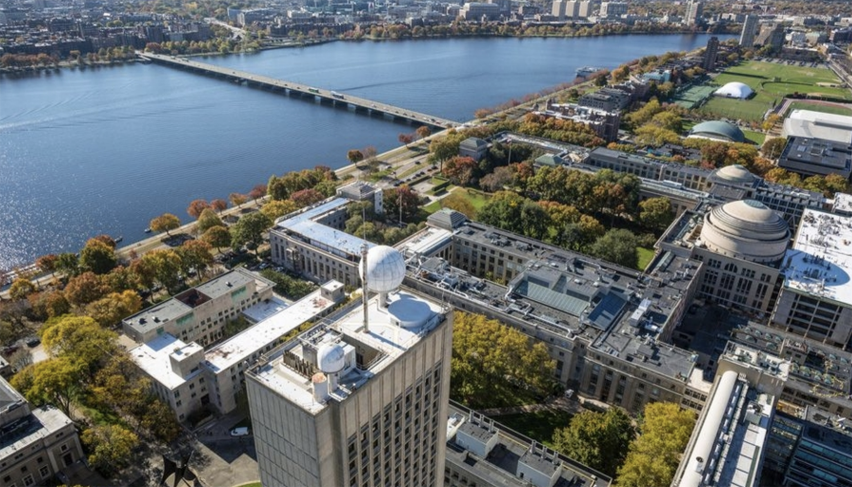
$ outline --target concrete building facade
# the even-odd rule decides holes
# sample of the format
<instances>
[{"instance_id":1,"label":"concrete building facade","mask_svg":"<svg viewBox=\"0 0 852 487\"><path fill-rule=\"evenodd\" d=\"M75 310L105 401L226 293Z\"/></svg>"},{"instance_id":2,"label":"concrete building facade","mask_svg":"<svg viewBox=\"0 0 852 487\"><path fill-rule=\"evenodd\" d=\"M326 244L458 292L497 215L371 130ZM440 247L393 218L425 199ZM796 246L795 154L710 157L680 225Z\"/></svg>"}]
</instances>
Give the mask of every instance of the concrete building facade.
<instances>
[{"instance_id":1,"label":"concrete building facade","mask_svg":"<svg viewBox=\"0 0 852 487\"><path fill-rule=\"evenodd\" d=\"M32 408L25 398L4 379L0 378L0 427L3 435L0 444L0 482L7 487L15 487L41 485L54 485L58 482L65 482L72 470L76 469L76 464L85 458L75 426L69 417L55 407L47 406Z\"/></svg>"},{"instance_id":2,"label":"concrete building facade","mask_svg":"<svg viewBox=\"0 0 852 487\"><path fill-rule=\"evenodd\" d=\"M703 14L703 2L694 0L688 0L686 5L686 9L683 21L684 25L693 26L700 22L701 18Z\"/></svg>"},{"instance_id":3,"label":"concrete building facade","mask_svg":"<svg viewBox=\"0 0 852 487\"><path fill-rule=\"evenodd\" d=\"M132 360L150 378L153 392L171 408L178 420L182 422L190 419L190 415L206 407L212 408L220 414L226 414L236 409L240 394L244 389L245 371L259 360L261 356L279 344L282 338L308 321L323 317L345 298L342 283L331 281L300 300L275 312L234 336L206 350L196 343L186 343L167 333L158 336L152 340L129 351Z\"/></svg>"},{"instance_id":4,"label":"concrete building facade","mask_svg":"<svg viewBox=\"0 0 852 487\"><path fill-rule=\"evenodd\" d=\"M785 255L782 270L785 277L784 284L771 320L772 325L845 350L852 348L852 282L849 273L852 268L852 217L806 209L792 246Z\"/></svg>"},{"instance_id":5,"label":"concrete building facade","mask_svg":"<svg viewBox=\"0 0 852 487\"><path fill-rule=\"evenodd\" d=\"M243 268L237 268L202 284L178 294L168 300L148 308L122 321L123 333L138 343L146 343L163 334L173 335L185 343L197 342L203 346L213 343L221 338L226 324L238 318L245 309L272 297L274 283Z\"/></svg>"},{"instance_id":6,"label":"concrete building facade","mask_svg":"<svg viewBox=\"0 0 852 487\"><path fill-rule=\"evenodd\" d=\"M778 160L778 166L793 172L806 176L818 175L823 176L837 174L848 180L852 172L852 144L820 139L790 136Z\"/></svg>"},{"instance_id":7,"label":"concrete building facade","mask_svg":"<svg viewBox=\"0 0 852 487\"><path fill-rule=\"evenodd\" d=\"M621 117L620 111L608 112L603 110L575 104L554 104L549 99L545 111L540 112L533 112L539 115L573 121L584 125L592 129L597 136L608 142L617 141Z\"/></svg>"},{"instance_id":8,"label":"concrete building facade","mask_svg":"<svg viewBox=\"0 0 852 487\"><path fill-rule=\"evenodd\" d=\"M347 286L356 286L358 282L357 265L360 259L360 250L363 245L372 246L372 244L343 231L348 215L347 207L349 200L335 197L281 218L269 233L272 262L317 283L336 280Z\"/></svg>"},{"instance_id":9,"label":"concrete building facade","mask_svg":"<svg viewBox=\"0 0 852 487\"><path fill-rule=\"evenodd\" d=\"M706 71L714 71L715 69L719 46L719 41L718 37L714 36L709 39L707 44L702 62L702 68Z\"/></svg>"},{"instance_id":10,"label":"concrete building facade","mask_svg":"<svg viewBox=\"0 0 852 487\"><path fill-rule=\"evenodd\" d=\"M739 40L739 45L745 48L750 48L754 46L756 36L758 31L759 23L759 17L755 15L746 15L745 17L743 26Z\"/></svg>"},{"instance_id":11,"label":"concrete building facade","mask_svg":"<svg viewBox=\"0 0 852 487\"><path fill-rule=\"evenodd\" d=\"M628 4L625 2L602 2L601 4L599 16L603 18L617 18L627 14L628 8Z\"/></svg>"},{"instance_id":12,"label":"concrete building facade","mask_svg":"<svg viewBox=\"0 0 852 487\"><path fill-rule=\"evenodd\" d=\"M265 360L247 372L247 384L261 481L264 485L345 486L419 485L437 487L443 485L446 447L452 331L452 311L440 303L403 289L380 291L378 296L346 308L333 320L318 324L265 355ZM400 260L385 253L381 263L371 261L368 253L370 290L374 269Z\"/></svg>"}]
</instances>

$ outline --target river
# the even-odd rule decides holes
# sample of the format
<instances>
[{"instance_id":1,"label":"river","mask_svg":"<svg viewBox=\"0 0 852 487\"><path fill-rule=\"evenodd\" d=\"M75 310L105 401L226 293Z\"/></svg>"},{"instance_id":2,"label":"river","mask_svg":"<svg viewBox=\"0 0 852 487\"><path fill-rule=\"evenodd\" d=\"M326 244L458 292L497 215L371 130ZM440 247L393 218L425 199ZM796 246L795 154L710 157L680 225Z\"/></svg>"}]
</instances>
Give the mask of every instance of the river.
<instances>
[{"instance_id":1,"label":"river","mask_svg":"<svg viewBox=\"0 0 852 487\"><path fill-rule=\"evenodd\" d=\"M322 164L337 168L346 164L346 151L371 145L382 152L398 145L397 136L412 127L152 64L130 64L110 67L53 71L20 78L0 77L0 230L0 270L32 261L38 255L78 250L89 237L100 234L123 235L126 244L142 238L151 218L168 211L187 221L186 207L192 199L226 198L232 192L246 192L272 175ZM471 120L473 111L573 80L575 68L587 65L613 68L629 60L651 54L694 49L707 43L708 35L633 35L609 37L564 39L475 38L389 42L338 42L304 48L279 49L253 54L206 58L207 62L351 94L458 121Z\"/></svg>"}]
</instances>

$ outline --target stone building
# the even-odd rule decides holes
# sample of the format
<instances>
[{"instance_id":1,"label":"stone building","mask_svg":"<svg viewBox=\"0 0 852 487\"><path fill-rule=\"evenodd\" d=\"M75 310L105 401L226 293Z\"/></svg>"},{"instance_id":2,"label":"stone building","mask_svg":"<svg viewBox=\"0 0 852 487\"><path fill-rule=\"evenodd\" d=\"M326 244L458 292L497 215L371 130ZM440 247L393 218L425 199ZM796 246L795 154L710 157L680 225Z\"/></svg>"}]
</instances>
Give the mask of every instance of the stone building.
<instances>
[{"instance_id":1,"label":"stone building","mask_svg":"<svg viewBox=\"0 0 852 487\"><path fill-rule=\"evenodd\" d=\"M75 426L71 419L57 408L50 406L32 408L25 398L4 379L0 378L0 430L2 434L0 445L0 477L2 485L9 487L44 485L54 485L58 482L66 482L73 472L79 469L79 462L85 458Z\"/></svg>"},{"instance_id":2,"label":"stone building","mask_svg":"<svg viewBox=\"0 0 852 487\"><path fill-rule=\"evenodd\" d=\"M357 267L363 246L372 247L371 243L343 231L348 215L347 206L350 201L341 197L324 201L293 214L280 218L269 232L269 236L272 260L275 264L315 282L325 282L329 280L337 280L347 286L356 286L358 282Z\"/></svg>"},{"instance_id":3,"label":"stone building","mask_svg":"<svg viewBox=\"0 0 852 487\"><path fill-rule=\"evenodd\" d=\"M444 484L453 312L442 304L401 288L405 265L399 253L385 247L375 247L368 255L365 267L366 287L380 294L354 304L340 312L334 320L320 323L266 354L264 360L246 373L248 393L261 481L264 485L341 486L417 485L438 487Z\"/></svg>"},{"instance_id":4,"label":"stone building","mask_svg":"<svg viewBox=\"0 0 852 487\"><path fill-rule=\"evenodd\" d=\"M166 301L155 305L127 318L122 321L123 333L138 343L146 343L165 333L175 336L185 343L197 342L203 346L215 342L222 337L224 328L227 323L238 318L244 310L272 297L274 283L243 268L236 268L205 283L178 294Z\"/></svg>"}]
</instances>

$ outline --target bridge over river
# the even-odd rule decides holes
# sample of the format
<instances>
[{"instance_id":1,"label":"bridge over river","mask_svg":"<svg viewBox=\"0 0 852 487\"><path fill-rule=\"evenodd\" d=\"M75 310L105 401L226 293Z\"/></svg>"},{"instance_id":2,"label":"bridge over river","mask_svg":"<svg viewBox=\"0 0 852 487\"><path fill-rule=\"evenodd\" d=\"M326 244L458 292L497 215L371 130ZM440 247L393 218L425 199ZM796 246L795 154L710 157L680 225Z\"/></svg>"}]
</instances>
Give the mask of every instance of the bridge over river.
<instances>
[{"instance_id":1,"label":"bridge over river","mask_svg":"<svg viewBox=\"0 0 852 487\"><path fill-rule=\"evenodd\" d=\"M381 114L394 120L404 120L417 125L423 125L439 128L448 128L459 126L458 122L418 112L372 100L339 93L324 89L223 67L179 57L139 52L139 56L157 63L229 80L272 91L292 96L313 97L323 103L352 107L357 112Z\"/></svg>"}]
</instances>

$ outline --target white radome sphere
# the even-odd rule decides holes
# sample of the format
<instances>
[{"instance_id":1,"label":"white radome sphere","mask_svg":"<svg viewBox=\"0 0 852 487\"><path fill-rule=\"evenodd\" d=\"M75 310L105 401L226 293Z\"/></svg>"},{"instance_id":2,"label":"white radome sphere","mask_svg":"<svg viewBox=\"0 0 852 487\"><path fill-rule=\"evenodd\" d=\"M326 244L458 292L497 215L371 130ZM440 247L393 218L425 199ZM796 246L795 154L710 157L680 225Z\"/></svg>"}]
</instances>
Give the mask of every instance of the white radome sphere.
<instances>
[{"instance_id":1,"label":"white radome sphere","mask_svg":"<svg viewBox=\"0 0 852 487\"><path fill-rule=\"evenodd\" d=\"M342 347L338 344L322 343L317 350L317 358L319 369L325 373L338 373L345 367L345 353Z\"/></svg>"},{"instance_id":2,"label":"white radome sphere","mask_svg":"<svg viewBox=\"0 0 852 487\"><path fill-rule=\"evenodd\" d=\"M376 292L385 293L398 289L404 280L406 267L404 259L401 253L397 250L388 246L375 246L368 250L367 259L367 286L370 291ZM360 275L363 283L365 273L364 264L363 259L359 266Z\"/></svg>"}]
</instances>

